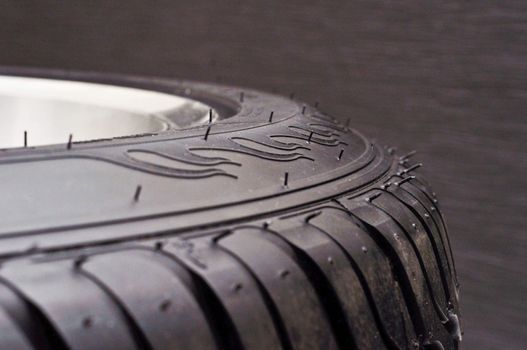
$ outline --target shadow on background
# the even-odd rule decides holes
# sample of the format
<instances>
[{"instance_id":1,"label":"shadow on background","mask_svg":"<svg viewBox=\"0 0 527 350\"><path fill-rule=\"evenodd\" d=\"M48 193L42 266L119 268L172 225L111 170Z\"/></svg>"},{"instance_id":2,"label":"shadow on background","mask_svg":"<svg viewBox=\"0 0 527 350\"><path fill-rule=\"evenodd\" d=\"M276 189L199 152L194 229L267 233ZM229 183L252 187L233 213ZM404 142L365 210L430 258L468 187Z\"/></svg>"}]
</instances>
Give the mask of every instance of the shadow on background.
<instances>
[{"instance_id":1,"label":"shadow on background","mask_svg":"<svg viewBox=\"0 0 527 350\"><path fill-rule=\"evenodd\" d=\"M419 1L400 3L331 1L315 4L268 1L249 3L245 1L223 2L194 0L186 4L150 2L97 3L58 2L53 6L43 1L28 7L12 0L0 4L0 64L117 72L219 82L295 95L309 103L320 102L321 109L339 118L351 118L353 127L385 144L398 146L403 151L419 150L417 160L425 162L424 170L435 188L448 223L461 283L462 319L465 333L463 347L469 349L521 349L527 341L527 255L525 230L527 226L527 44L527 1L503 1L491 6L478 1L446 1L436 5Z\"/></svg>"}]
</instances>

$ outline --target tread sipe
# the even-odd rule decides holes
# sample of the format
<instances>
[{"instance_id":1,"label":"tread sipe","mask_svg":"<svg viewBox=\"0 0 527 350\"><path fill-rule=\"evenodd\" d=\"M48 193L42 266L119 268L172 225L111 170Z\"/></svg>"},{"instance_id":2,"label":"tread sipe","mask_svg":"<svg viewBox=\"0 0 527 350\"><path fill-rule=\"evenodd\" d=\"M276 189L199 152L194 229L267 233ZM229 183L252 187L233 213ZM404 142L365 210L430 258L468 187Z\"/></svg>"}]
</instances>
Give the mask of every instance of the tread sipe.
<instances>
[{"instance_id":1,"label":"tread sipe","mask_svg":"<svg viewBox=\"0 0 527 350\"><path fill-rule=\"evenodd\" d=\"M183 81L3 68L3 74L38 76L124 85L182 95L211 104L224 119L192 128L115 139L68 143L67 134L62 145L0 150L0 349L457 349L460 337L457 277L445 225L435 193L419 173L420 164L381 146L312 107L294 100L249 90Z\"/></svg>"}]
</instances>

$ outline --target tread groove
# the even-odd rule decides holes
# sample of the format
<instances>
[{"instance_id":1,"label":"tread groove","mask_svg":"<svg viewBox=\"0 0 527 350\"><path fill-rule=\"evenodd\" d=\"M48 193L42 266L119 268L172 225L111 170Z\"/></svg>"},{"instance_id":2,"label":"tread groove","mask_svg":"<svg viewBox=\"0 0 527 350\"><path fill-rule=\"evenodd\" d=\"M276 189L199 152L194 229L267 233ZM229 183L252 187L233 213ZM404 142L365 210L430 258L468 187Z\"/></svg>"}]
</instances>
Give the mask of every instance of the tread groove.
<instances>
[{"instance_id":1,"label":"tread groove","mask_svg":"<svg viewBox=\"0 0 527 350\"><path fill-rule=\"evenodd\" d=\"M449 245L444 242L442 231L446 231L446 226L442 220L442 216L439 214L441 222L438 222L430 210L429 206L428 206L417 196L409 190L405 188L407 186L400 186L399 188L407 194L413 198L423 207L426 212L430 217L434 223L435 227L437 228L445 256L447 259L448 263L447 265L450 273L453 277L455 273L452 266L450 261L449 254L452 255L451 251L446 250L449 249ZM412 185L411 181L407 184L411 186L417 191L421 193L428 199L428 198L424 192L416 186ZM430 201L431 205L432 205L437 209L432 201ZM421 219L421 214L417 216ZM409 208L412 207L405 203Z\"/></svg>"},{"instance_id":2,"label":"tread groove","mask_svg":"<svg viewBox=\"0 0 527 350\"><path fill-rule=\"evenodd\" d=\"M328 233L317 226L310 223L308 224L312 226L321 232L329 237L343 252L343 254L347 257L348 261L352 267L361 285L375 320L377 327L385 345L390 349L397 349L399 348L391 337L387 332L383 324L380 319L378 308L373 298L371 291L368 286L368 284L361 270L357 264L354 259L342 245ZM334 208L340 210L340 208ZM346 212L347 216L349 214Z\"/></svg>"},{"instance_id":3,"label":"tread groove","mask_svg":"<svg viewBox=\"0 0 527 350\"><path fill-rule=\"evenodd\" d=\"M60 334L55 328L50 320L34 305L22 295L12 283L4 279L0 279L0 289L5 289L0 291L0 305L7 313L13 322L25 336L34 349L53 350L67 350L68 348L65 341ZM6 300L6 297L12 299L11 301ZM7 302L12 305L6 305Z\"/></svg>"},{"instance_id":4,"label":"tread groove","mask_svg":"<svg viewBox=\"0 0 527 350\"><path fill-rule=\"evenodd\" d=\"M451 277L452 272L450 269L450 265L448 262L448 258L449 257L445 256L448 272L441 268L443 265L438 245L441 244L444 253L446 256L447 253L442 241L441 242L437 242L429 226L415 208L408 204L403 200L399 198L393 193L389 191L385 191L395 198L398 201L412 212L413 214L419 221L424 228L428 236L432 246L434 253L439 272L445 293L448 301L451 301L453 296L451 294L447 279L450 278L444 274L448 273ZM441 239L441 235L438 231L438 235ZM418 199L414 197L419 203ZM434 222L435 225L435 219Z\"/></svg>"},{"instance_id":5,"label":"tread groove","mask_svg":"<svg viewBox=\"0 0 527 350\"><path fill-rule=\"evenodd\" d=\"M91 281L103 291L111 299L122 314L125 320L136 345L140 349L148 350L152 350L152 347L147 338L138 324L134 320L127 309L115 294L101 281L95 276L89 272L79 267L78 273L82 274L84 276Z\"/></svg>"},{"instance_id":6,"label":"tread groove","mask_svg":"<svg viewBox=\"0 0 527 350\"><path fill-rule=\"evenodd\" d=\"M222 305L217 295L201 277L186 267L184 263L175 255L167 251L159 251L172 260L190 276L191 282L195 287L190 289L201 308L213 334L217 345L221 349L242 349L241 341L233 322L228 313Z\"/></svg>"},{"instance_id":7,"label":"tread groove","mask_svg":"<svg viewBox=\"0 0 527 350\"><path fill-rule=\"evenodd\" d=\"M351 219L359 224L362 229L370 235L370 236L384 253L391 263L391 266L393 273L400 285L404 300L409 312L414 327L418 334L426 334L427 331L421 313L419 309L419 305L413 294L411 284L396 251L392 248L390 244L378 230L373 226L355 216L352 211L349 211Z\"/></svg>"},{"instance_id":8,"label":"tread groove","mask_svg":"<svg viewBox=\"0 0 527 350\"><path fill-rule=\"evenodd\" d=\"M411 236L403 226L386 210L385 210L377 205L375 205L372 200L372 205L376 208L384 213L389 216L392 221L400 228L407 238L418 260L420 268L425 279L428 291L429 294L434 306L434 308L439 317L441 321L447 321L448 319L441 309L435 295L434 289L432 285L424 262L420 252Z\"/></svg>"},{"instance_id":9,"label":"tread groove","mask_svg":"<svg viewBox=\"0 0 527 350\"><path fill-rule=\"evenodd\" d=\"M290 250L295 254L291 258L298 264L314 288L320 304L323 309L335 336L338 345L342 348L356 348L355 340L347 326L346 319L336 293L324 273L306 252L288 241L287 239L275 231L268 229L266 231L271 234L280 239L282 243L286 245L289 249L285 250L280 246L278 247L286 252Z\"/></svg>"},{"instance_id":10,"label":"tread groove","mask_svg":"<svg viewBox=\"0 0 527 350\"><path fill-rule=\"evenodd\" d=\"M251 276L255 282L261 294L265 304L270 312L271 318L279 336L281 343L282 347L286 350L293 350L286 328L276 306L265 287L261 282L255 272L240 258L228 250L219 245L218 246L221 250L230 256L240 264Z\"/></svg>"},{"instance_id":11,"label":"tread groove","mask_svg":"<svg viewBox=\"0 0 527 350\"><path fill-rule=\"evenodd\" d=\"M441 234L441 230L445 233L440 235L441 239L447 241L443 243L448 250L447 257L449 264L449 268L451 268L453 276L457 285L457 273L454 259L453 258L453 254L451 246L450 241L449 235L447 233L447 229L445 221L443 216L437 205L424 189L422 189L417 186L410 181L408 185L415 188L426 196L433 206L438 214L439 218L441 222L440 224L443 229L440 228L438 223L434 220ZM420 182L418 178L413 180ZM404 190L404 185L400 187ZM423 204L427 210L429 209Z\"/></svg>"},{"instance_id":12,"label":"tread groove","mask_svg":"<svg viewBox=\"0 0 527 350\"><path fill-rule=\"evenodd\" d=\"M447 262L448 269L454 280L457 284L457 275L454 264L452 251L448 234L446 234L446 225L437 205L426 189L426 186L422 184L418 177L414 176L404 184L398 187L414 199L423 206L427 213L432 219L439 232L439 236ZM413 193L406 188L406 186L410 186L415 189L418 193L422 193L424 197L429 201L429 205L427 205ZM439 224L430 211L432 206L438 214L440 222ZM401 177L398 175L394 175L389 178ZM421 183L421 186L416 186L415 182Z\"/></svg>"}]
</instances>

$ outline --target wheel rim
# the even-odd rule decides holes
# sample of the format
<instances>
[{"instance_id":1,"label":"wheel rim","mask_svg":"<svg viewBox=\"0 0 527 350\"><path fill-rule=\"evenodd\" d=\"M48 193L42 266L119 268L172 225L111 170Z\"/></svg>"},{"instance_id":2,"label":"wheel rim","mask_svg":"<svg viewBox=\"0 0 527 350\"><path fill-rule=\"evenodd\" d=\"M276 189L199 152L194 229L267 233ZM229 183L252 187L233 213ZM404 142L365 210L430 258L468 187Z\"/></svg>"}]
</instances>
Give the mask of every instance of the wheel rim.
<instances>
[{"instance_id":1,"label":"wheel rim","mask_svg":"<svg viewBox=\"0 0 527 350\"><path fill-rule=\"evenodd\" d=\"M68 142L71 134L74 141L87 141L161 132L166 130L186 128L209 122L210 118L218 120L218 114L208 105L188 98L159 92L119 86L82 82L35 78L0 76L0 148L7 148L56 144Z\"/></svg>"}]
</instances>

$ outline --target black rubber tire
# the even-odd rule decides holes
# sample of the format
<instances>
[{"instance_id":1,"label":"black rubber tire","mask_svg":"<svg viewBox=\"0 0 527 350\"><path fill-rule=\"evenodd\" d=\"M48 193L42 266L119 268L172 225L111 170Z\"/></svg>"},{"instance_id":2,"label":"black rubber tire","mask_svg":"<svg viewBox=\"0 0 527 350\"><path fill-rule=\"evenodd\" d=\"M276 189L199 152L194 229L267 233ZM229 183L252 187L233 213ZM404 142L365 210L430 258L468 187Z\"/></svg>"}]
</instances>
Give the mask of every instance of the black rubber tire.
<instances>
[{"instance_id":1,"label":"black rubber tire","mask_svg":"<svg viewBox=\"0 0 527 350\"><path fill-rule=\"evenodd\" d=\"M3 68L3 74L41 76L132 86L189 96L213 105L221 114L233 116L213 124L188 129L102 141L4 150L0 154L0 259L0 349L152 349L348 349L456 348L460 339L457 280L446 229L436 197L409 158L379 146L312 107L290 99L249 90L183 81Z\"/></svg>"}]
</instances>

